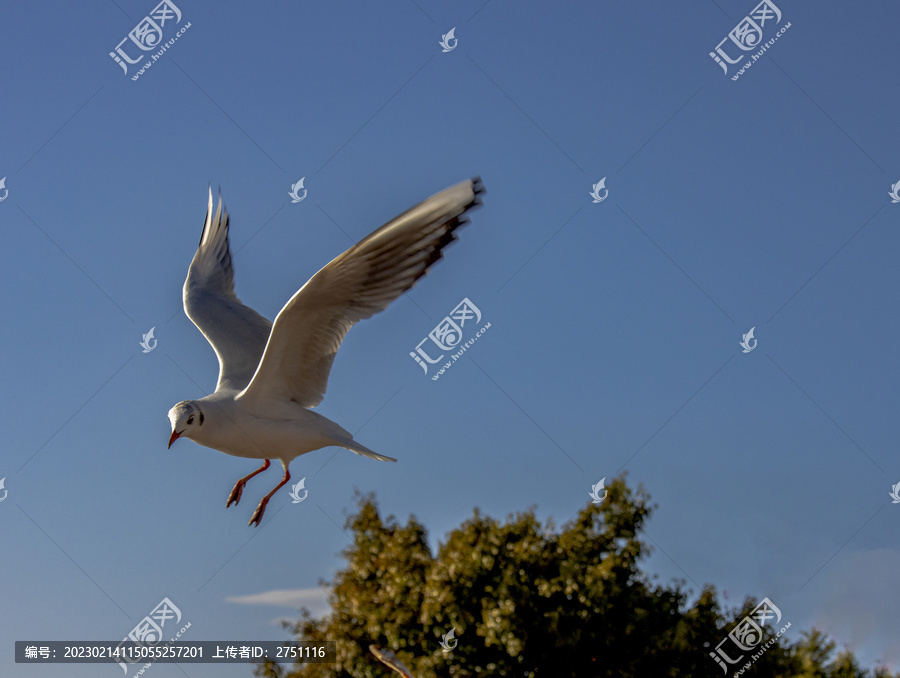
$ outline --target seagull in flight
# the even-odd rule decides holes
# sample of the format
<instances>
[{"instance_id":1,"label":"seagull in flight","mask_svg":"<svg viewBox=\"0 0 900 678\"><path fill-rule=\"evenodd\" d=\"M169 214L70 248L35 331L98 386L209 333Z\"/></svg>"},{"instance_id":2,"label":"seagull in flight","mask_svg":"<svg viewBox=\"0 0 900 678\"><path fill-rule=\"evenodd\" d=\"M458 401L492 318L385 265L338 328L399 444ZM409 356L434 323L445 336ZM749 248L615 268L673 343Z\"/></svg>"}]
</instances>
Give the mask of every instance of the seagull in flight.
<instances>
[{"instance_id":1,"label":"seagull in flight","mask_svg":"<svg viewBox=\"0 0 900 678\"><path fill-rule=\"evenodd\" d=\"M319 270L286 303L273 323L239 301L234 291L234 274L228 236L229 219L220 195L215 213L211 189L201 240L190 266L183 290L184 311L214 349L220 366L216 391L204 398L179 402L167 412L172 429L168 447L181 437L234 456L265 460L260 468L237 481L227 500L226 508L239 502L246 482L269 467L271 459L280 459L284 472L281 482L261 499L248 525L259 525L271 497L290 480L289 463L298 456L327 446L337 446L379 461L397 461L361 445L340 425L311 410L323 400L331 367L342 340L352 325L381 311L418 281L456 237L455 230L469 222L465 213L481 204L482 182L478 177L458 183L436 194L383 225Z\"/></svg>"}]
</instances>

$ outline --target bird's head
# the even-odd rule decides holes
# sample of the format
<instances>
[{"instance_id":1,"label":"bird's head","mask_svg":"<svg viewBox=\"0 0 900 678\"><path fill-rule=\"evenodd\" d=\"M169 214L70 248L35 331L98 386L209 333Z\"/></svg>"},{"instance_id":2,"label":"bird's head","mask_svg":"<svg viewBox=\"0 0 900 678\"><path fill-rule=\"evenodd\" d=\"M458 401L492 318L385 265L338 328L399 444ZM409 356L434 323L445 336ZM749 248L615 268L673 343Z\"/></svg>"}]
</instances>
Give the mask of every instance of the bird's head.
<instances>
[{"instance_id":1,"label":"bird's head","mask_svg":"<svg viewBox=\"0 0 900 678\"><path fill-rule=\"evenodd\" d=\"M194 431L204 424L204 416L197 402L195 401L183 401L178 403L169 410L168 417L172 426L172 432L169 441L168 447L171 447L174 441L183 435L190 438L193 431Z\"/></svg>"}]
</instances>

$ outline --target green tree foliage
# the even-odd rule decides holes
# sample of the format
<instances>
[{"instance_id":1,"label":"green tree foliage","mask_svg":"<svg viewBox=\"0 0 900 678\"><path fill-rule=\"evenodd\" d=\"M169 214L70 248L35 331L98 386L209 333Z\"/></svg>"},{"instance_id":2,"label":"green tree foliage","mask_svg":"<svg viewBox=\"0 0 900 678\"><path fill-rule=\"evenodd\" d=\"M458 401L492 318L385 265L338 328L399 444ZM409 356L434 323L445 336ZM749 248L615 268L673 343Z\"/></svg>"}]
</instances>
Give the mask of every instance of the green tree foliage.
<instances>
[{"instance_id":1,"label":"green tree foliage","mask_svg":"<svg viewBox=\"0 0 900 678\"><path fill-rule=\"evenodd\" d=\"M639 568L639 562L649 551L640 534L653 508L643 489L631 490L621 477L608 486L608 497L600 504L587 504L561 532L540 523L531 512L520 513L502 523L475 510L472 517L452 532L434 557L428 547L426 529L413 517L402 527L392 516L383 521L373 497L360 497L358 512L346 521L355 541L343 552L348 566L336 575L329 597L332 614L317 620L304 611L302 619L291 627L298 640L336 641L337 664L258 665L255 675L266 678L386 678L398 676L368 652L370 643L389 649L420 678L470 678L481 677L554 678L721 677L726 674L708 655L731 628L757 605L748 598L740 610L722 611L714 587L706 586L691 604L683 582L655 586ZM853 656L843 652L833 659L835 645L816 630L801 634L792 629L793 645L786 636L772 643L745 674L760 677L892 678L885 671L868 672L859 668ZM439 642L452 627L458 642L453 652L443 652ZM750 659L749 653L735 670Z\"/></svg>"}]
</instances>

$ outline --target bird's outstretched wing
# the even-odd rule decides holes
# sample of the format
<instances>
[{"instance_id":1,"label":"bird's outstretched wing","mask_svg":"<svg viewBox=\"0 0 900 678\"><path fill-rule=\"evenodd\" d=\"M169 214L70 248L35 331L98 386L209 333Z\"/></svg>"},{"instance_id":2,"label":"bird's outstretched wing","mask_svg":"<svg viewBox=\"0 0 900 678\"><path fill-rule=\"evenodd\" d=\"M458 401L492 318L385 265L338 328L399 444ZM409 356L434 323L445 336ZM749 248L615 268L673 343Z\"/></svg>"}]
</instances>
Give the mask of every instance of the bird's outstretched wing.
<instances>
[{"instance_id":1,"label":"bird's outstretched wing","mask_svg":"<svg viewBox=\"0 0 900 678\"><path fill-rule=\"evenodd\" d=\"M240 302L234 292L234 274L228 236L228 214L219 195L218 206L213 215L213 197L210 189L207 213L199 246L190 266L183 290L183 300L185 313L206 338L216 353L220 368L216 391L224 388L242 390L250 381L262 357L272 326L271 322Z\"/></svg>"},{"instance_id":2,"label":"bird's outstretched wing","mask_svg":"<svg viewBox=\"0 0 900 678\"><path fill-rule=\"evenodd\" d=\"M305 407L313 407L322 401L335 355L346 333L357 322L385 309L391 302L413 286L442 255L441 250L455 238L454 231L468 221L464 213L481 203L479 196L484 191L480 178L472 178L441 191L385 224L322 268L290 299L277 316L261 362L249 385L239 397L252 409L261 410L269 403L292 400Z\"/></svg>"}]
</instances>

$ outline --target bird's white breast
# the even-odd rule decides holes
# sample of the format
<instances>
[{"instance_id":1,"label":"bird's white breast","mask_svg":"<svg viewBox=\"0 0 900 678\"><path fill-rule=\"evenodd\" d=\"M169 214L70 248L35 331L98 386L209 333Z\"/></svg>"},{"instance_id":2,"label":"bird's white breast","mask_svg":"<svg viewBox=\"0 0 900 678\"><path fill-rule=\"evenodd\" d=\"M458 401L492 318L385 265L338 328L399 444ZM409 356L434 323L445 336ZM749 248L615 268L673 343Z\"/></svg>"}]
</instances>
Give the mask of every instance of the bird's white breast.
<instances>
[{"instance_id":1,"label":"bird's white breast","mask_svg":"<svg viewBox=\"0 0 900 678\"><path fill-rule=\"evenodd\" d=\"M204 424L191 432L190 438L198 443L234 456L262 459L276 458L288 461L302 454L334 444L342 437L351 438L350 434L331 420L291 402L281 404L265 414L250 412L233 396L219 393L197 402L206 416Z\"/></svg>"}]
</instances>

